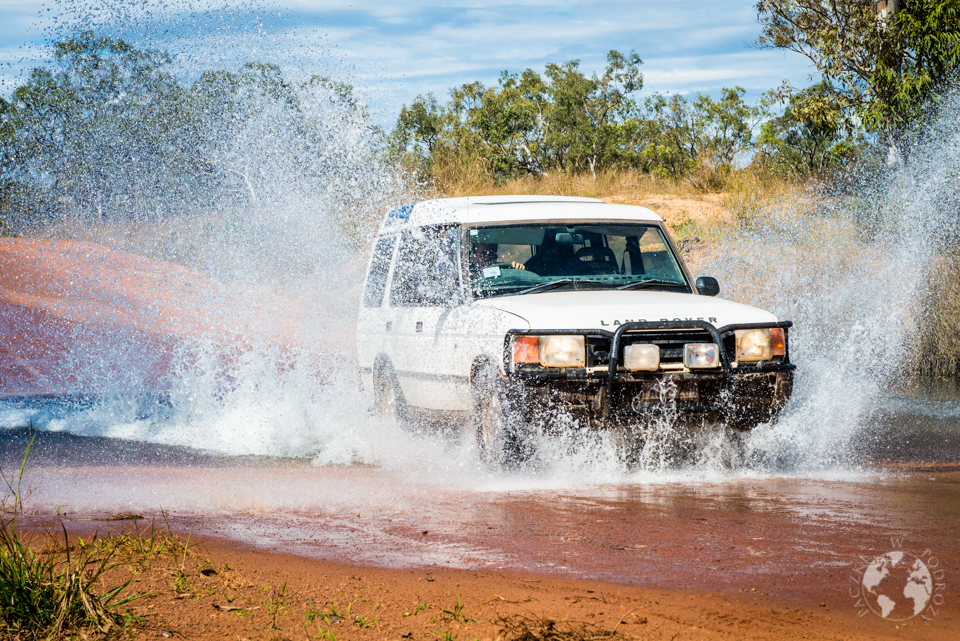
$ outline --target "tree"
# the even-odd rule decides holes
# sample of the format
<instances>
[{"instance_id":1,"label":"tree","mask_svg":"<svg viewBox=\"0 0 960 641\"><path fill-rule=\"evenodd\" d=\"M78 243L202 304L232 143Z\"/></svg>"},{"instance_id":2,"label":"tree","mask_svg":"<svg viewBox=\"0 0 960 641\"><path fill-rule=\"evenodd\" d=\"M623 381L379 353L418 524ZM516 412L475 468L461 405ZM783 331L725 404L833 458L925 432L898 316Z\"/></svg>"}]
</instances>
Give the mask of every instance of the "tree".
<instances>
[{"instance_id":1,"label":"tree","mask_svg":"<svg viewBox=\"0 0 960 641\"><path fill-rule=\"evenodd\" d=\"M562 65L547 65L546 74L548 79L547 88L553 102L550 117L551 131L546 140L547 145L556 149L562 160L559 165L577 172L587 168L595 179L598 167L614 165L621 155L622 125L635 106L629 96L643 88L643 77L639 69L643 62L635 52L626 57L616 51L610 51L607 57L607 66L602 76L593 75L589 79L579 71L579 62L575 60Z\"/></svg>"},{"instance_id":2,"label":"tree","mask_svg":"<svg viewBox=\"0 0 960 641\"><path fill-rule=\"evenodd\" d=\"M209 175L193 141L202 134L188 95L167 70L171 58L159 52L139 51L122 40L101 38L88 31L54 46L54 67L34 69L24 85L16 89L0 115L3 147L0 157L0 179L4 188L1 206L4 220L26 224L26 218L54 218L65 212L88 216L103 216L115 213L161 215L165 209L183 207Z\"/></svg>"},{"instance_id":3,"label":"tree","mask_svg":"<svg viewBox=\"0 0 960 641\"><path fill-rule=\"evenodd\" d=\"M804 90L791 95L787 106L781 115L771 118L762 125L758 143L762 159L769 164L775 173L791 178L805 178L822 174L836 169L857 153L850 137L852 125L844 116L838 96L829 82L822 81Z\"/></svg>"},{"instance_id":4,"label":"tree","mask_svg":"<svg viewBox=\"0 0 960 641\"><path fill-rule=\"evenodd\" d=\"M894 1L883 3L896 11L878 14L878 3L861 0L759 0L756 11L763 28L758 45L786 49L803 54L813 62L823 79L833 84L841 107L848 115L857 117L869 131L878 132L899 143L938 91L951 81L960 61L960 0L901 0L899 8Z\"/></svg>"},{"instance_id":5,"label":"tree","mask_svg":"<svg viewBox=\"0 0 960 641\"><path fill-rule=\"evenodd\" d=\"M195 213L210 208L241 213L249 223L263 213L322 201L331 208L358 209L375 189L367 183L382 178L372 158L381 140L350 86L318 75L298 84L286 80L278 66L252 61L235 71L215 70L204 72L191 87L177 82L171 57L161 52L141 51L123 40L99 37L89 31L54 45L54 62L33 70L25 84L15 90L9 102L0 100L0 218L4 233L19 233L65 216L93 219L144 219Z\"/></svg>"},{"instance_id":6,"label":"tree","mask_svg":"<svg viewBox=\"0 0 960 641\"><path fill-rule=\"evenodd\" d=\"M633 144L641 164L647 171L677 177L688 174L702 167L708 167L725 172L730 169L739 154L752 148L752 120L758 116L760 110L743 102L744 88L723 88L720 99L716 100L700 92L691 101L680 95L656 94L645 101L645 112L637 117Z\"/></svg>"},{"instance_id":7,"label":"tree","mask_svg":"<svg viewBox=\"0 0 960 641\"><path fill-rule=\"evenodd\" d=\"M598 169L611 166L623 159L625 125L636 106L630 95L642 88L641 60L634 51L628 56L611 50L603 75L588 77L580 71L578 61L547 65L544 76L529 69L518 75L503 71L496 86L488 87L479 81L451 89L449 102L441 107L433 96L419 97L408 107L404 106L390 138L394 157L408 158L423 168L432 166L438 157L452 155L462 159L480 159L497 180L524 175L541 175L551 170L589 171L595 176Z\"/></svg>"}]
</instances>

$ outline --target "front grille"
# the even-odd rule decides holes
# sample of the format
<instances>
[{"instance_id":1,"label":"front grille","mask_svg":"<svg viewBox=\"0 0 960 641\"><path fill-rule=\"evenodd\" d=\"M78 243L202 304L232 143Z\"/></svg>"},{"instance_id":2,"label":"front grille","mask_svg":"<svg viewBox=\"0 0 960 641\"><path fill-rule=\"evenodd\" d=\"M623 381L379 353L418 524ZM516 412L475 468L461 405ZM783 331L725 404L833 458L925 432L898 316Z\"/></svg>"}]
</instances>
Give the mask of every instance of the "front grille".
<instances>
[{"instance_id":1,"label":"front grille","mask_svg":"<svg viewBox=\"0 0 960 641\"><path fill-rule=\"evenodd\" d=\"M658 330L652 331L631 332L623 335L620 345L619 363L623 363L623 348L629 345L640 343L656 344L660 349L661 363L670 366L682 365L684 346L689 343L714 343L714 338L710 333L702 330L683 331L673 330ZM591 368L608 366L610 361L611 340L603 337L586 336L586 367ZM729 360L733 357L735 346L732 334L723 337L723 347Z\"/></svg>"},{"instance_id":2,"label":"front grille","mask_svg":"<svg viewBox=\"0 0 960 641\"><path fill-rule=\"evenodd\" d=\"M699 330L687 331L659 331L633 332L625 334L622 339L619 360L623 362L623 347L634 344L656 344L660 349L661 364L673 365L682 364L683 358L684 345L691 343L713 343L714 339L709 332Z\"/></svg>"},{"instance_id":3,"label":"front grille","mask_svg":"<svg viewBox=\"0 0 960 641\"><path fill-rule=\"evenodd\" d=\"M586 363L587 367L592 367L609 366L611 343L610 339L598 337L586 337Z\"/></svg>"}]
</instances>

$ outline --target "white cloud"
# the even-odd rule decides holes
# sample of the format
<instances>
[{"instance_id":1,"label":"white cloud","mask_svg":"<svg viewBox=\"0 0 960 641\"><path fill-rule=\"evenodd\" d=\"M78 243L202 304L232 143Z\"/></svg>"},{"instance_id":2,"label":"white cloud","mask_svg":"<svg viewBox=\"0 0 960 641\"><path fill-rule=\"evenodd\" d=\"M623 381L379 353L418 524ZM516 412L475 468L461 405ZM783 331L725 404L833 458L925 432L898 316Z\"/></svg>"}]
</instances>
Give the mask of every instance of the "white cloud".
<instances>
[{"instance_id":1,"label":"white cloud","mask_svg":"<svg viewBox=\"0 0 960 641\"><path fill-rule=\"evenodd\" d=\"M245 57L298 66L301 72L337 73L360 89L376 107L383 125L391 123L400 106L420 93L432 92L443 99L450 87L476 80L493 85L502 70L542 69L545 63L579 59L584 72L602 71L608 50L637 51L644 60L645 92L715 92L724 86L743 85L753 94L777 85L784 77L803 85L810 70L807 61L798 55L758 50L750 46L761 30L755 20L754 0L665 0L656 3L525 0L508 3L465 2L456 4L438 1L278 0L256 10L264 19L262 32L247 26L234 35L218 36L215 48L184 44L188 37L171 46L195 46L194 58L211 67L228 66ZM36 35L42 25L35 2L0 2L0 61L14 61L6 52L20 48L25 26ZM185 15L191 7L213 6L213 0L167 0L136 5L136 11L156 10L161 17L165 6ZM109 16L109 3L94 5ZM228 0L235 7L246 6L242 0ZM8 65L0 73L13 72Z\"/></svg>"}]
</instances>

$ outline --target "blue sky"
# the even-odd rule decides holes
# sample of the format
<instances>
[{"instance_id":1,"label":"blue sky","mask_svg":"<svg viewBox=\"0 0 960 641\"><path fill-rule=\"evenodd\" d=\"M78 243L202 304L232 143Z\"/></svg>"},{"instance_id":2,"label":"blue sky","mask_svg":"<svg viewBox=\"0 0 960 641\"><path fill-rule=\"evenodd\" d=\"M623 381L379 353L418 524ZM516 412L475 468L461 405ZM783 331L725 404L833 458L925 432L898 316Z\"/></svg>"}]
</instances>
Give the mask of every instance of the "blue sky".
<instances>
[{"instance_id":1,"label":"blue sky","mask_svg":"<svg viewBox=\"0 0 960 641\"><path fill-rule=\"evenodd\" d=\"M432 92L443 100L452 86L477 80L493 85L501 71L542 70L546 63L579 59L583 71L602 72L608 50L637 51L644 61L645 96L654 92L717 93L721 87L741 85L752 99L788 78L794 86L807 86L812 69L806 59L796 54L756 49L753 44L759 32L753 0L662 0L658 2L573 2L532 0L509 3L483 2L296 0L266 3L229 0L230 5L202 0L169 0L151 6L151 1L50 2L0 0L0 53L2 93L9 95L23 71L45 57L41 45L53 25L68 22L97 26L132 20L142 26L126 29L129 38L191 53L194 67L229 67L238 60L252 58L336 76L358 87L383 125L394 120L401 106L422 93ZM156 34L176 32L176 38Z\"/></svg>"}]
</instances>

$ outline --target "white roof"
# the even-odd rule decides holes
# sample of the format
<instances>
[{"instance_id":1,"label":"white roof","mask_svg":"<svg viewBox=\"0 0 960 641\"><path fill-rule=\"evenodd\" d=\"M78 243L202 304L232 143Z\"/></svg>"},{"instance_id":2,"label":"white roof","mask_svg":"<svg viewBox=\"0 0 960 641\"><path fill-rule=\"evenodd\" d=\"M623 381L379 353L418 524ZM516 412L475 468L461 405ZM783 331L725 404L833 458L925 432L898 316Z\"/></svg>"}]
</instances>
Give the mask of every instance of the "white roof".
<instances>
[{"instance_id":1,"label":"white roof","mask_svg":"<svg viewBox=\"0 0 960 641\"><path fill-rule=\"evenodd\" d=\"M501 222L585 220L662 222L661 217L645 207L609 204L597 199L556 196L483 196L479 197L453 198L423 201L396 208L388 213L383 225L384 230L390 230L442 223L477 224Z\"/></svg>"}]
</instances>

